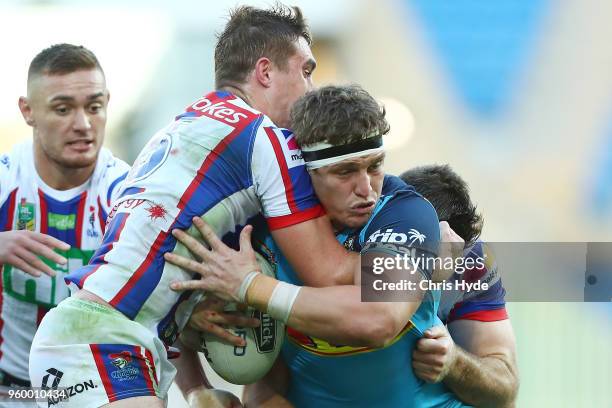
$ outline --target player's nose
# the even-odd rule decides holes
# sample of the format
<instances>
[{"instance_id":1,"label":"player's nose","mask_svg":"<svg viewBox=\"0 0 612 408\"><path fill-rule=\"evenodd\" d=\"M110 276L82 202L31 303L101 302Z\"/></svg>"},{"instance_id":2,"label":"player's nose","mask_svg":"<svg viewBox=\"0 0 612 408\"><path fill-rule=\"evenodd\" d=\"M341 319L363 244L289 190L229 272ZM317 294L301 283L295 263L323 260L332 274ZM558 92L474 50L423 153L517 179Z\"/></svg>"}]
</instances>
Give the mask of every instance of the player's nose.
<instances>
[{"instance_id":1,"label":"player's nose","mask_svg":"<svg viewBox=\"0 0 612 408\"><path fill-rule=\"evenodd\" d=\"M73 130L81 132L85 132L91 129L91 122L89 117L84 109L78 109L76 113L73 122Z\"/></svg>"}]
</instances>

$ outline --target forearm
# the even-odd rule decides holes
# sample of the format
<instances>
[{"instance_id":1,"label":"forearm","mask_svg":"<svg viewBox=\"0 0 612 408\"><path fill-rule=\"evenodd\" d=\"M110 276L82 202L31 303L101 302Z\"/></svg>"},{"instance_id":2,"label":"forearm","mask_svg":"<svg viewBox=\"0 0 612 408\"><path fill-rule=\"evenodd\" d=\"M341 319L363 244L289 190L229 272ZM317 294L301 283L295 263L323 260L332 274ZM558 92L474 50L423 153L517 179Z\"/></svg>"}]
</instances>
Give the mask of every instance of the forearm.
<instances>
[{"instance_id":1,"label":"forearm","mask_svg":"<svg viewBox=\"0 0 612 408\"><path fill-rule=\"evenodd\" d=\"M305 286L321 287L352 284L355 273L359 271L359 254L345 249L336 239L328 219L324 216L286 228L272 231L273 238ZM316 263L312 260L316 253Z\"/></svg>"},{"instance_id":2,"label":"forearm","mask_svg":"<svg viewBox=\"0 0 612 408\"><path fill-rule=\"evenodd\" d=\"M457 354L455 362L444 379L444 384L448 387L463 401L477 407L512 407L515 399L518 387L518 378L511 363L507 360L506 356L492 356L479 357L469 353L457 346L456 350Z\"/></svg>"},{"instance_id":3,"label":"forearm","mask_svg":"<svg viewBox=\"0 0 612 408\"><path fill-rule=\"evenodd\" d=\"M270 371L261 379L253 384L245 385L242 399L246 408L291 408L292 404L283 396L285 396L289 385L291 373L280 356L279 356Z\"/></svg>"},{"instance_id":4,"label":"forearm","mask_svg":"<svg viewBox=\"0 0 612 408\"><path fill-rule=\"evenodd\" d=\"M361 289L356 286L334 286L336 287L318 288L302 287L292 307L287 324L291 327L305 334L322 339L334 344L357 346L382 347L392 340L405 326L414 312L418 307L418 303L361 302Z\"/></svg>"},{"instance_id":5,"label":"forearm","mask_svg":"<svg viewBox=\"0 0 612 408\"><path fill-rule=\"evenodd\" d=\"M184 345L181 340L177 340L175 346L181 350L181 354L178 358L170 360L177 370L177 374L174 380L186 400L189 392L199 387L212 388L206 376L197 352Z\"/></svg>"}]
</instances>

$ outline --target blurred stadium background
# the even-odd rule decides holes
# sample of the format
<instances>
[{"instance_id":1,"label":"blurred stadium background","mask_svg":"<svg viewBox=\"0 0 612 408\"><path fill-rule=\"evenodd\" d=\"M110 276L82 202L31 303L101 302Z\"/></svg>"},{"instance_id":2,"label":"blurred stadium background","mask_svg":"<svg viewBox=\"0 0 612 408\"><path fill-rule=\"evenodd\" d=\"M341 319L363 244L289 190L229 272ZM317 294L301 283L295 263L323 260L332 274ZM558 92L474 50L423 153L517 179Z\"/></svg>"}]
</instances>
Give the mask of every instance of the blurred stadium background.
<instances>
[{"instance_id":1,"label":"blurred stadium background","mask_svg":"<svg viewBox=\"0 0 612 408\"><path fill-rule=\"evenodd\" d=\"M314 76L317 84L358 82L386 104L391 122L387 171L396 174L414 165L449 162L470 184L473 196L486 218L483 238L496 242L575 241L612 241L612 47L608 44L612 34L612 2L600 0L309 0L287 2L301 6L311 25L315 40L313 50L319 64ZM3 0L0 6L0 34L3 56L0 71L0 152L31 135L17 110L17 98L25 92L27 66L35 54L52 43L67 42L85 45L97 54L106 72L111 99L106 145L130 163L150 136L196 98L213 87L213 51L216 33L222 28L229 8L239 3L265 6L271 2L253 1L142 0L93 2L72 0ZM518 406L591 407L612 407L612 307L610 303L509 303L508 308L517 334L521 383ZM170 396L170 407L187 406L175 388Z\"/></svg>"}]
</instances>

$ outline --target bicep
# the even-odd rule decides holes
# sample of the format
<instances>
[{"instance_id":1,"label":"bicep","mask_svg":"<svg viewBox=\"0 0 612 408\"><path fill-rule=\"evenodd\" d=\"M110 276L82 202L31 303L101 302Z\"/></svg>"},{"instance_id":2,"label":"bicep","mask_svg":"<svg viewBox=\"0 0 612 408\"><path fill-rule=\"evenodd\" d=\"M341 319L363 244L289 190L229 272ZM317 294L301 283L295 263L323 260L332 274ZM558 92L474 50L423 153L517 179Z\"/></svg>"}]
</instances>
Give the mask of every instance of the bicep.
<instances>
[{"instance_id":1,"label":"bicep","mask_svg":"<svg viewBox=\"0 0 612 408\"><path fill-rule=\"evenodd\" d=\"M472 320L459 320L451 322L448 326L449 331L455 343L467 351L477 356L482 357L497 355L503 355L508 357L513 361L516 351L516 342L512 326L509 319L487 322Z\"/></svg>"},{"instance_id":2,"label":"bicep","mask_svg":"<svg viewBox=\"0 0 612 408\"><path fill-rule=\"evenodd\" d=\"M298 276L306 286L317 287L352 283L354 273L359 269L359 254L351 253L341 246L336 239L327 216L323 216L284 228L271 231L272 236L284 255L296 272Z\"/></svg>"}]
</instances>

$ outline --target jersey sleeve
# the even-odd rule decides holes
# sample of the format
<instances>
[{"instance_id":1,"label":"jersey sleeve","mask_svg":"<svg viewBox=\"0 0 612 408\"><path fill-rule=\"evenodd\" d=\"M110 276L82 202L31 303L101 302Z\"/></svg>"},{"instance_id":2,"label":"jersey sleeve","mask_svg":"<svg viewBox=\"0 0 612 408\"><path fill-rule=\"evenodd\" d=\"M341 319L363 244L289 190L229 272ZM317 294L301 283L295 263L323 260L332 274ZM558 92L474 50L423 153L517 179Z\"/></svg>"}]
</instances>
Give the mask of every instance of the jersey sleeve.
<instances>
[{"instance_id":1,"label":"jersey sleeve","mask_svg":"<svg viewBox=\"0 0 612 408\"><path fill-rule=\"evenodd\" d=\"M392 251L391 255L406 253L401 251L393 252L394 247L414 250L413 257L423 257L423 259L429 259L437 256L439 248L440 236L438 217L432 205L421 196L410 190L397 192L391 196L383 197L370 221L362 231L360 241L364 243L364 248L374 248L378 250L383 247L385 251ZM431 278L434 262L422 262L421 272L427 279Z\"/></svg>"},{"instance_id":2,"label":"jersey sleeve","mask_svg":"<svg viewBox=\"0 0 612 408\"><path fill-rule=\"evenodd\" d=\"M447 318L447 323L458 320L473 320L486 322L504 320L508 318L507 312L505 306L505 291L494 255L490 247L481 241L478 241L466 254L465 258L481 259L485 261L481 263L482 267L474 267L465 271L463 278L466 281L472 283L479 281L487 284L487 289L465 293L462 299L455 304L450 311Z\"/></svg>"},{"instance_id":3,"label":"jersey sleeve","mask_svg":"<svg viewBox=\"0 0 612 408\"><path fill-rule=\"evenodd\" d=\"M315 194L300 151L293 135L290 131L273 127L260 127L254 141L251 163L251 167L253 182L256 192L261 201L264 215L271 230L283 228L322 216L324 211Z\"/></svg>"}]
</instances>

